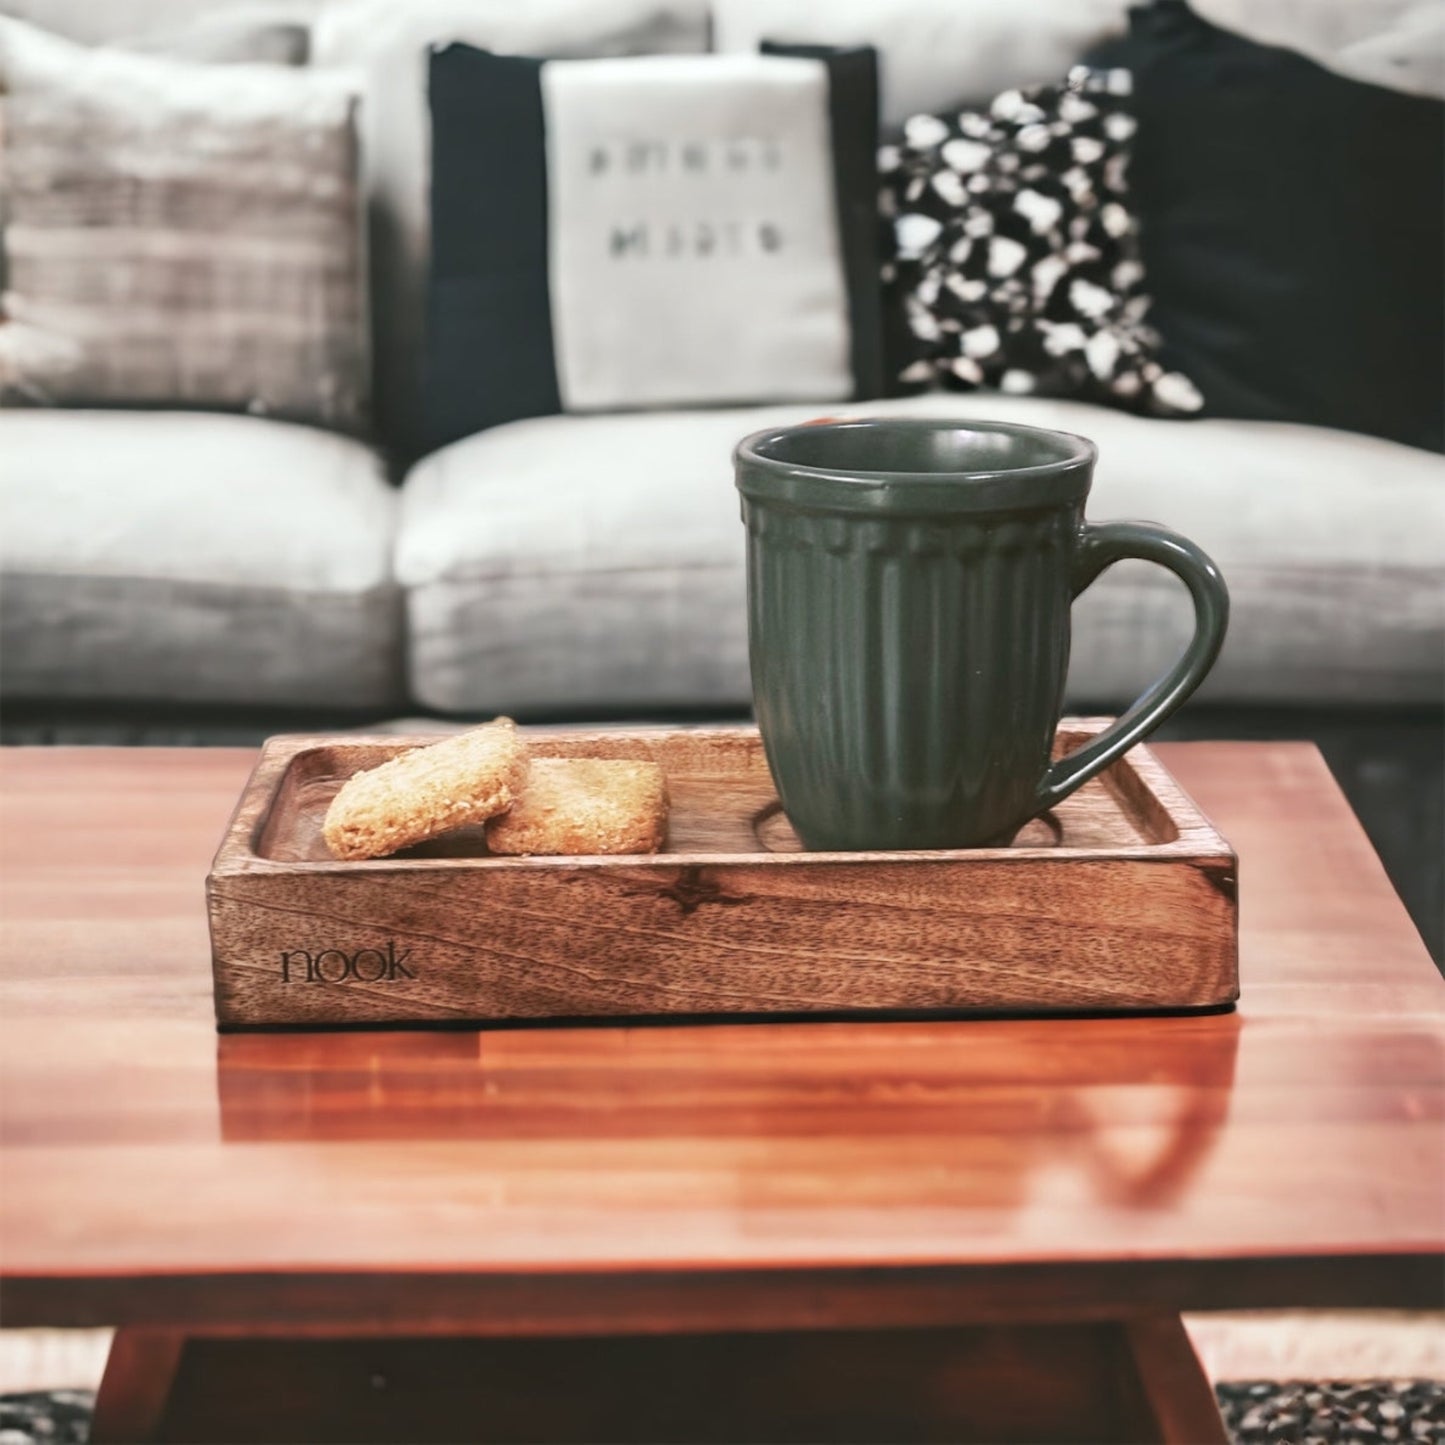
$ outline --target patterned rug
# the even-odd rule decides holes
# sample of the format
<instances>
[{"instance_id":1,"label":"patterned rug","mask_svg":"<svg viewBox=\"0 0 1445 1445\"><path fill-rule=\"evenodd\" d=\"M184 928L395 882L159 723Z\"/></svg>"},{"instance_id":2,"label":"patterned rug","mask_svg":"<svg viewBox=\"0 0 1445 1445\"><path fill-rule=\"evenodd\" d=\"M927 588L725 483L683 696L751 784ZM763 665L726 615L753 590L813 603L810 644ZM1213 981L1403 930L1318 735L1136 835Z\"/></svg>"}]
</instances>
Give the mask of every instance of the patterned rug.
<instances>
[{"instance_id":1,"label":"patterned rug","mask_svg":"<svg viewBox=\"0 0 1445 1445\"><path fill-rule=\"evenodd\" d=\"M1216 1385L1216 1395L1229 1432L1236 1445L1378 1445L1382 1442L1409 1442L1413 1445L1445 1445L1445 1382L1398 1381L1305 1383L1235 1382ZM83 1445L88 1440L93 1391L53 1391L0 1396L0 1445Z\"/></svg>"},{"instance_id":2,"label":"patterned rug","mask_svg":"<svg viewBox=\"0 0 1445 1445\"><path fill-rule=\"evenodd\" d=\"M1397 1381L1304 1383L1238 1382L1216 1384L1215 1390L1225 1422L1236 1445L1360 1445L1376 1445L1384 1441L1417 1442L1421 1445L1445 1445L1445 1382Z\"/></svg>"},{"instance_id":3,"label":"patterned rug","mask_svg":"<svg viewBox=\"0 0 1445 1445\"><path fill-rule=\"evenodd\" d=\"M63 1390L0 1395L0 1445L84 1445L88 1440L94 1392L87 1390Z\"/></svg>"}]
</instances>

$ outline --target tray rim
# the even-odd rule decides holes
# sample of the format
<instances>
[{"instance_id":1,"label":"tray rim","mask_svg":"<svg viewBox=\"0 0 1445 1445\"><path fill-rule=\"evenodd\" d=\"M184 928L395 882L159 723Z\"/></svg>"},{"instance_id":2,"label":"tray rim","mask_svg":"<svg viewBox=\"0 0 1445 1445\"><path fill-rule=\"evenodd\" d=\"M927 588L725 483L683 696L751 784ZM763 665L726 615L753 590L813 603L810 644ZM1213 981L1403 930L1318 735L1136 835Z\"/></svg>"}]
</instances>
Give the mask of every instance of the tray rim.
<instances>
[{"instance_id":1,"label":"tray rim","mask_svg":"<svg viewBox=\"0 0 1445 1445\"><path fill-rule=\"evenodd\" d=\"M777 853L766 851L739 853L663 852L652 854L382 858L362 860L284 860L264 857L254 847L283 778L296 759L308 751L335 746L420 746L442 740L446 733L343 733L280 734L266 739L229 820L207 876L209 880L268 874L335 876L400 872L506 871L592 868L601 870L698 868L920 866L1053 862L1058 865L1093 861L1176 862L1186 859L1237 860L1233 848L1145 742L1137 744L1100 776L1119 770L1130 772L1176 827L1178 836L1171 841L1118 848L1044 847ZM522 729L531 736L595 741L641 738L655 741L673 737L757 737L757 728L749 724L572 728L540 726ZM1058 723L1061 731L1097 733L1114 721L1113 717L1065 717Z\"/></svg>"}]
</instances>

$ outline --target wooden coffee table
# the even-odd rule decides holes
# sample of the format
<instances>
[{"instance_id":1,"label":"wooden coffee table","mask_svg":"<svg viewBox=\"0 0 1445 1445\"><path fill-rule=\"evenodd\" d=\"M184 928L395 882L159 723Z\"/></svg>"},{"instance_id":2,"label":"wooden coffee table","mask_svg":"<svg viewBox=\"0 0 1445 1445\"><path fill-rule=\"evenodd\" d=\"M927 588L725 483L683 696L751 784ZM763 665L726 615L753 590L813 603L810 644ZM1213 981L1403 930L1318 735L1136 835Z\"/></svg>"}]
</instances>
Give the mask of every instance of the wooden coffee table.
<instances>
[{"instance_id":1,"label":"wooden coffee table","mask_svg":"<svg viewBox=\"0 0 1445 1445\"><path fill-rule=\"evenodd\" d=\"M1237 1013L1173 1018L609 1027L216 1036L201 879L253 756L243 751L8 750L1 755L3 844L3 1324L120 1327L97 1408L96 1440L750 1439L1222 1440L1221 1428L1177 1312L1212 1308L1440 1304L1445 1227L1445 988L1317 752L1305 745L1183 744L1158 749L1241 855L1243 1003Z\"/></svg>"}]
</instances>

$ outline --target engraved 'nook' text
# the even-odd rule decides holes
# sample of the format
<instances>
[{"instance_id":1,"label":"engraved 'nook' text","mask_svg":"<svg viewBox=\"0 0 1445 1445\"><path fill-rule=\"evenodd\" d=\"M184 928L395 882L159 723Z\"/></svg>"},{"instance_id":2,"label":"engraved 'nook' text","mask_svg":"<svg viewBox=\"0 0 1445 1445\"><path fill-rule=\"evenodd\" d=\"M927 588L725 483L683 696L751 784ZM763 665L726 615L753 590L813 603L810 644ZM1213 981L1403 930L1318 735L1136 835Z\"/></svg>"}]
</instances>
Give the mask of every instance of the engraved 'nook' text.
<instances>
[{"instance_id":1,"label":"engraved 'nook' text","mask_svg":"<svg viewBox=\"0 0 1445 1445\"><path fill-rule=\"evenodd\" d=\"M374 983L417 978L415 968L406 964L412 950L406 948L398 954L394 941L389 941L385 949L365 948L349 953L333 947L316 951L300 949L282 951L280 955L281 982L288 984L295 982L340 984L353 982Z\"/></svg>"}]
</instances>

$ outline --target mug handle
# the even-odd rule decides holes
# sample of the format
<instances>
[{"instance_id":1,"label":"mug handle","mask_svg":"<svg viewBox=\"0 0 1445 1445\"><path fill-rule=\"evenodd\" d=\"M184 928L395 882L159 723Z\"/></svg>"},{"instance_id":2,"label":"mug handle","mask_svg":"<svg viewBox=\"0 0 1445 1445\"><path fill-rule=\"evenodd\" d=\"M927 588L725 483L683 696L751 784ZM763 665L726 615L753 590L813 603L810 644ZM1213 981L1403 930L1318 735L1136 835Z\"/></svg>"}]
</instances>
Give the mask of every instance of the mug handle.
<instances>
[{"instance_id":1,"label":"mug handle","mask_svg":"<svg viewBox=\"0 0 1445 1445\"><path fill-rule=\"evenodd\" d=\"M1195 609L1195 631L1187 648L1171 670L1150 686L1121 717L1086 745L1051 765L1039 787L1039 808L1053 807L1098 773L1165 721L1198 687L1217 658L1225 636L1229 611L1229 595L1223 579L1212 559L1191 541L1161 526L1142 522L1084 523L1073 576L1073 594L1076 599L1110 564L1127 559L1142 559L1168 568L1188 586Z\"/></svg>"}]
</instances>

